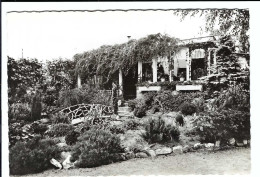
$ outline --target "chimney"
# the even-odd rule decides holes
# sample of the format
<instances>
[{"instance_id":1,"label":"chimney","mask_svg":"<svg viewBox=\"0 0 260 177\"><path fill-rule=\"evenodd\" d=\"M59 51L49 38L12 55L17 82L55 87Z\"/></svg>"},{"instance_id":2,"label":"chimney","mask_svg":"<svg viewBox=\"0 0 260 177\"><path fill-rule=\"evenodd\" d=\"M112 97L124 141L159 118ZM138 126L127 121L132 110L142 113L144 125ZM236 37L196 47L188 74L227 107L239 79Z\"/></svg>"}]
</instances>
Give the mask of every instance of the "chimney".
<instances>
[{"instance_id":1,"label":"chimney","mask_svg":"<svg viewBox=\"0 0 260 177\"><path fill-rule=\"evenodd\" d=\"M131 36L127 36L128 40L129 42L131 38Z\"/></svg>"}]
</instances>

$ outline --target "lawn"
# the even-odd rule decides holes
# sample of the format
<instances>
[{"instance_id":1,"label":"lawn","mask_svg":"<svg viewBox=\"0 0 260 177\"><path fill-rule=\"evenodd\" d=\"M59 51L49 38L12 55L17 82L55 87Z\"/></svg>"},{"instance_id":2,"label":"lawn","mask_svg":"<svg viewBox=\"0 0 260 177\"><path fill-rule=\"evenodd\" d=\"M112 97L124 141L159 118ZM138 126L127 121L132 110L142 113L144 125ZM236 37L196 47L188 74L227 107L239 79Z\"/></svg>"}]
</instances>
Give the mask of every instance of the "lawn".
<instances>
[{"instance_id":1,"label":"lawn","mask_svg":"<svg viewBox=\"0 0 260 177\"><path fill-rule=\"evenodd\" d=\"M113 176L122 175L126 176L135 175L186 175L190 174L199 175L211 175L209 174L221 175L225 174L226 175L236 174L249 175L251 170L251 165L250 148L237 148L223 151L209 152L205 151L201 152L194 152L172 156L159 156L154 159L149 158L141 159L133 159L119 163L116 163L95 168L69 169L71 170L56 170L54 169L45 171L41 173L30 175L26 175L23 177L30 176L38 177L51 176Z\"/></svg>"}]
</instances>

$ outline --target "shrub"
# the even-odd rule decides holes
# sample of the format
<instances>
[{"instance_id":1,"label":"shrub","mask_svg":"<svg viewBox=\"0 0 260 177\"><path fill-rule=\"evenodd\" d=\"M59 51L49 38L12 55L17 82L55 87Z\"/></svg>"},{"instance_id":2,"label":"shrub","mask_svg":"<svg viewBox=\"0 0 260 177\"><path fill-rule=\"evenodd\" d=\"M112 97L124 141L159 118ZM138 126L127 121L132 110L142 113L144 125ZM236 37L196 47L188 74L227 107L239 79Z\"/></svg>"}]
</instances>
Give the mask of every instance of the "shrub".
<instances>
[{"instance_id":1,"label":"shrub","mask_svg":"<svg viewBox=\"0 0 260 177\"><path fill-rule=\"evenodd\" d=\"M54 114L53 113L50 117L51 122L54 124L63 123L67 124L70 123L70 120L68 115L64 113L60 112Z\"/></svg>"},{"instance_id":2,"label":"shrub","mask_svg":"<svg viewBox=\"0 0 260 177\"><path fill-rule=\"evenodd\" d=\"M30 121L31 119L31 109L29 105L30 104L22 103L15 103L10 105L9 104L8 115L10 122L25 121Z\"/></svg>"},{"instance_id":3,"label":"shrub","mask_svg":"<svg viewBox=\"0 0 260 177\"><path fill-rule=\"evenodd\" d=\"M238 140L245 139L250 139L250 114L251 113L234 110L223 110L219 112L206 112L202 113L195 119L194 123L197 128L195 131L199 135L202 142L214 142L217 140L221 140L221 142L225 144L226 143L228 139L233 138L240 139Z\"/></svg>"},{"instance_id":4,"label":"shrub","mask_svg":"<svg viewBox=\"0 0 260 177\"><path fill-rule=\"evenodd\" d=\"M48 129L48 126L45 124L43 124L35 122L33 124L32 122L31 128L32 128L34 133L37 134L43 135Z\"/></svg>"},{"instance_id":5,"label":"shrub","mask_svg":"<svg viewBox=\"0 0 260 177\"><path fill-rule=\"evenodd\" d=\"M52 158L59 158L60 151L59 150L54 141L49 139L40 140L39 137L37 137L27 142L19 142L15 144L11 149L10 147L9 160L10 164L9 165L10 169L10 173L13 175L21 175L31 173L36 173L41 172L51 167L50 160Z\"/></svg>"},{"instance_id":6,"label":"shrub","mask_svg":"<svg viewBox=\"0 0 260 177\"><path fill-rule=\"evenodd\" d=\"M71 145L75 144L77 141L77 139L80 135L80 133L74 130L73 130L69 132L65 137L66 144Z\"/></svg>"},{"instance_id":7,"label":"shrub","mask_svg":"<svg viewBox=\"0 0 260 177\"><path fill-rule=\"evenodd\" d=\"M141 118L146 115L146 112L148 108L146 108L148 107L144 105L140 107L136 107L134 111L134 115L139 118Z\"/></svg>"},{"instance_id":8,"label":"shrub","mask_svg":"<svg viewBox=\"0 0 260 177\"><path fill-rule=\"evenodd\" d=\"M108 164L114 162L116 162L118 159L116 154L124 151L120 145L120 139L117 135L113 135L111 132L104 130L99 130L91 129L78 138L79 141L78 141L73 149L72 154L72 161L78 161L74 164L81 168L97 167L98 166Z\"/></svg>"},{"instance_id":9,"label":"shrub","mask_svg":"<svg viewBox=\"0 0 260 177\"><path fill-rule=\"evenodd\" d=\"M190 103L184 102L180 107L181 112L185 115L191 115L196 112L196 106L194 104Z\"/></svg>"},{"instance_id":10,"label":"shrub","mask_svg":"<svg viewBox=\"0 0 260 177\"><path fill-rule=\"evenodd\" d=\"M124 126L123 127L127 130L137 130L138 128L141 124L138 120L135 120L131 119L133 120L129 120L125 122L124 121Z\"/></svg>"},{"instance_id":11,"label":"shrub","mask_svg":"<svg viewBox=\"0 0 260 177\"><path fill-rule=\"evenodd\" d=\"M135 111L134 110L136 107L137 103L137 99L132 99L134 100L130 100L127 102L129 107L130 107L131 111Z\"/></svg>"},{"instance_id":12,"label":"shrub","mask_svg":"<svg viewBox=\"0 0 260 177\"><path fill-rule=\"evenodd\" d=\"M113 125L109 127L110 132L113 134L124 134L125 132L125 130L123 126L121 125Z\"/></svg>"},{"instance_id":13,"label":"shrub","mask_svg":"<svg viewBox=\"0 0 260 177\"><path fill-rule=\"evenodd\" d=\"M51 127L47 132L47 135L51 137L59 137L67 135L68 133L69 132L73 130L74 130L74 129L73 125L61 123L57 124L56 124Z\"/></svg>"},{"instance_id":14,"label":"shrub","mask_svg":"<svg viewBox=\"0 0 260 177\"><path fill-rule=\"evenodd\" d=\"M157 94L158 95L154 98L154 102L153 105L157 105L164 111L180 111L180 105L181 105L186 102L193 102L191 101L195 98L203 98L205 95L205 93L196 93L198 92L192 93L180 93L176 95L172 95L171 91L162 91Z\"/></svg>"},{"instance_id":15,"label":"shrub","mask_svg":"<svg viewBox=\"0 0 260 177\"><path fill-rule=\"evenodd\" d=\"M166 125L164 119L163 121L160 117L159 119L149 119L149 121L144 125L145 127L146 132L141 134L142 137L149 143L155 143L159 142L160 143L167 142L173 140L178 141L179 139L180 132L179 131L176 127L170 125Z\"/></svg>"},{"instance_id":16,"label":"shrub","mask_svg":"<svg viewBox=\"0 0 260 177\"><path fill-rule=\"evenodd\" d=\"M83 103L84 94L84 90L77 88L73 89L69 89L61 90L59 94L59 97L58 102L61 107L67 107L78 104Z\"/></svg>"}]
</instances>

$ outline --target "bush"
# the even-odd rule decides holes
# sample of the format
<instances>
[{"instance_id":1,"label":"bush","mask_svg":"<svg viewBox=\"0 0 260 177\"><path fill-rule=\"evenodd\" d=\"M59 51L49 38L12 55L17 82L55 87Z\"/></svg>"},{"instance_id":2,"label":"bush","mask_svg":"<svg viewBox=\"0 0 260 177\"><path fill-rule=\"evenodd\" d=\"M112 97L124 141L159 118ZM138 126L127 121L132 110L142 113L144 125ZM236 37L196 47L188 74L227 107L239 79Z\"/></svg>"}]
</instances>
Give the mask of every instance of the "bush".
<instances>
[{"instance_id":1,"label":"bush","mask_svg":"<svg viewBox=\"0 0 260 177\"><path fill-rule=\"evenodd\" d=\"M65 137L66 144L71 145L75 144L77 141L77 139L80 135L80 133L74 130L73 130L69 132Z\"/></svg>"},{"instance_id":2,"label":"bush","mask_svg":"<svg viewBox=\"0 0 260 177\"><path fill-rule=\"evenodd\" d=\"M190 103L184 102L180 107L181 112L185 115L191 115L196 112L196 106L194 104Z\"/></svg>"},{"instance_id":3,"label":"bush","mask_svg":"<svg viewBox=\"0 0 260 177\"><path fill-rule=\"evenodd\" d=\"M214 143L217 140L221 140L221 142L225 144L229 138L235 138L240 140L245 139L250 139L250 114L251 113L234 110L223 110L219 112L206 112L202 113L195 119L194 123L197 128L196 130L196 134L200 135L201 142L210 142Z\"/></svg>"},{"instance_id":4,"label":"bush","mask_svg":"<svg viewBox=\"0 0 260 177\"><path fill-rule=\"evenodd\" d=\"M59 159L60 152L54 141L49 139L40 140L39 137L37 137L27 142L19 142L15 144L11 149L10 147L9 160L10 174L15 175L22 175L30 173L36 173L41 172L51 167L50 160L53 158L57 159L58 157Z\"/></svg>"},{"instance_id":5,"label":"bush","mask_svg":"<svg viewBox=\"0 0 260 177\"><path fill-rule=\"evenodd\" d=\"M22 103L16 103L9 105L8 113L8 117L10 121L10 122L25 121L31 121L31 109L29 105L30 104Z\"/></svg>"},{"instance_id":6,"label":"bush","mask_svg":"<svg viewBox=\"0 0 260 177\"><path fill-rule=\"evenodd\" d=\"M137 103L137 99L132 99L134 100L130 100L127 102L129 107L130 107L131 111L135 111L134 110L136 107Z\"/></svg>"},{"instance_id":7,"label":"bush","mask_svg":"<svg viewBox=\"0 0 260 177\"><path fill-rule=\"evenodd\" d=\"M124 123L123 127L127 130L137 130L138 128L141 124L138 120L129 120L125 122Z\"/></svg>"},{"instance_id":8,"label":"bush","mask_svg":"<svg viewBox=\"0 0 260 177\"><path fill-rule=\"evenodd\" d=\"M162 109L165 111L180 111L180 105L181 105L186 102L193 102L191 101L195 98L203 98L205 95L205 93L197 93L199 92L191 93L180 93L176 95L174 95L170 92L172 91L161 91L162 92L158 92L157 96L154 98L154 102L153 105L157 105Z\"/></svg>"},{"instance_id":9,"label":"bush","mask_svg":"<svg viewBox=\"0 0 260 177\"><path fill-rule=\"evenodd\" d=\"M73 89L71 89L61 90L59 94L59 97L58 102L61 107L67 107L78 104L83 103L84 94L84 90L77 88Z\"/></svg>"},{"instance_id":10,"label":"bush","mask_svg":"<svg viewBox=\"0 0 260 177\"><path fill-rule=\"evenodd\" d=\"M123 126L121 125L113 125L109 127L110 132L113 134L124 134L125 132L125 130Z\"/></svg>"},{"instance_id":11,"label":"bush","mask_svg":"<svg viewBox=\"0 0 260 177\"><path fill-rule=\"evenodd\" d=\"M134 111L134 115L139 118L141 118L146 115L146 112L148 108L146 108L148 107L144 105L140 107L136 107Z\"/></svg>"},{"instance_id":12,"label":"bush","mask_svg":"<svg viewBox=\"0 0 260 177\"><path fill-rule=\"evenodd\" d=\"M180 134L179 130L175 127L170 125L166 125L164 119L163 121L160 117L159 119L149 119L149 121L144 125L145 127L146 132L141 134L141 135L149 144L152 143L162 143L174 140L177 141L179 140L179 136Z\"/></svg>"},{"instance_id":13,"label":"bush","mask_svg":"<svg viewBox=\"0 0 260 177\"><path fill-rule=\"evenodd\" d=\"M67 124L71 122L68 115L64 113L60 112L57 113L53 114L50 116L51 123L52 122L54 124L63 123Z\"/></svg>"},{"instance_id":14,"label":"bush","mask_svg":"<svg viewBox=\"0 0 260 177\"><path fill-rule=\"evenodd\" d=\"M31 124L31 128L32 128L34 133L37 134L43 135L48 129L48 126L45 124L43 124L35 122Z\"/></svg>"},{"instance_id":15,"label":"bush","mask_svg":"<svg viewBox=\"0 0 260 177\"><path fill-rule=\"evenodd\" d=\"M99 130L91 129L78 138L79 141L77 143L73 149L72 154L72 161L78 161L74 164L78 167L83 168L89 168L107 164L118 161L117 154L118 153L120 153L124 151L120 145L120 139L117 135L113 135L111 132L104 130Z\"/></svg>"},{"instance_id":16,"label":"bush","mask_svg":"<svg viewBox=\"0 0 260 177\"><path fill-rule=\"evenodd\" d=\"M59 137L67 135L68 133L69 132L73 130L74 130L74 129L73 125L61 123L53 125L47 132L46 132L48 136L53 137Z\"/></svg>"}]
</instances>

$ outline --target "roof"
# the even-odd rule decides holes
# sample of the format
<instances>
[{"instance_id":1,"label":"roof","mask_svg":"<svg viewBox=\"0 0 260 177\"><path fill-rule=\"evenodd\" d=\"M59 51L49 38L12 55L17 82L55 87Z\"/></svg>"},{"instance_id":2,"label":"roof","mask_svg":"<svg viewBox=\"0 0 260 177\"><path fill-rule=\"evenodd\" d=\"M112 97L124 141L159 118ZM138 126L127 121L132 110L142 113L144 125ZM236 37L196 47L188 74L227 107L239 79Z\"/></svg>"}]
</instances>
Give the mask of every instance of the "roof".
<instances>
[{"instance_id":1,"label":"roof","mask_svg":"<svg viewBox=\"0 0 260 177\"><path fill-rule=\"evenodd\" d=\"M195 43L199 43L212 42L216 41L216 36L207 36L203 37L193 38L181 40L178 44L179 45L185 45Z\"/></svg>"}]
</instances>

